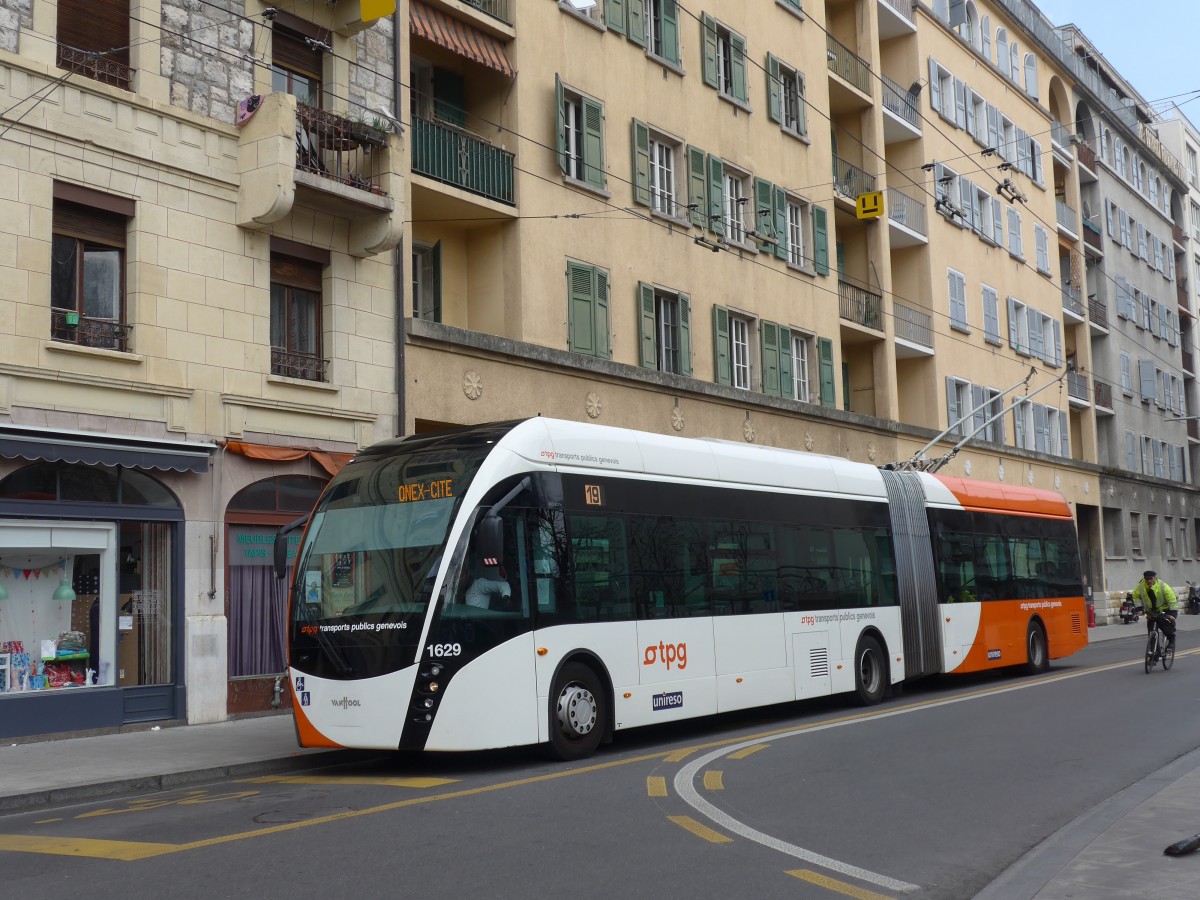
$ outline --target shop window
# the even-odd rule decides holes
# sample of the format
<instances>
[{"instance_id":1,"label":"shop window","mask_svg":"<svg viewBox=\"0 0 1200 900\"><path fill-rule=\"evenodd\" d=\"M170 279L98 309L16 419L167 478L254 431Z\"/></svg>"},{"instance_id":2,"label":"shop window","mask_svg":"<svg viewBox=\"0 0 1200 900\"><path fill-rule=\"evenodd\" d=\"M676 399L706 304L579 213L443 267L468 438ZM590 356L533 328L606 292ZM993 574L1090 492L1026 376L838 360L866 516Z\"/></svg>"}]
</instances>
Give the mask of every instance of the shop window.
<instances>
[{"instance_id":1,"label":"shop window","mask_svg":"<svg viewBox=\"0 0 1200 900\"><path fill-rule=\"evenodd\" d=\"M72 502L88 502L179 509L179 502L167 488L150 475L120 466L114 467L54 462L40 462L24 467L0 481L0 499Z\"/></svg>"}]
</instances>

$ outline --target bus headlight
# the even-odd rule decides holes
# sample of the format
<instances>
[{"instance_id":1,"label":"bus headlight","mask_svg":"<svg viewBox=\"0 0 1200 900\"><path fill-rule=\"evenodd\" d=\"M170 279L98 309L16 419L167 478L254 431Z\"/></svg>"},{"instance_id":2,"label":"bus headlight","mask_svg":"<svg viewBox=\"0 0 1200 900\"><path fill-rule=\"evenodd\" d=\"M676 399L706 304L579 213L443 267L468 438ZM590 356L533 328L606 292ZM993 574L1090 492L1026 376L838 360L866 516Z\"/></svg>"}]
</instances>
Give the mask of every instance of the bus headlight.
<instances>
[{"instance_id":1,"label":"bus headlight","mask_svg":"<svg viewBox=\"0 0 1200 900\"><path fill-rule=\"evenodd\" d=\"M432 693L436 693L439 689L439 684L436 682L430 682L428 686L428 690Z\"/></svg>"}]
</instances>

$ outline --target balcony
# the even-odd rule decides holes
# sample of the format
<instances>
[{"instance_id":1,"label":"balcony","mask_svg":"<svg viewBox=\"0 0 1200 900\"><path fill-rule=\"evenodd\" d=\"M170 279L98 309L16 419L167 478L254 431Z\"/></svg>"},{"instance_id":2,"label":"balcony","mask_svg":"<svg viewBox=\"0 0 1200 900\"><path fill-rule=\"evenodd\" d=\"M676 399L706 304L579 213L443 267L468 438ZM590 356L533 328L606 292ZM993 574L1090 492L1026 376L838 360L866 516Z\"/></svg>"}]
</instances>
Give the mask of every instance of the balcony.
<instances>
[{"instance_id":1,"label":"balcony","mask_svg":"<svg viewBox=\"0 0 1200 900\"><path fill-rule=\"evenodd\" d=\"M1193 441L1200 441L1200 421L1193 419L1189 419L1186 423L1187 437Z\"/></svg>"},{"instance_id":2,"label":"balcony","mask_svg":"<svg viewBox=\"0 0 1200 900\"><path fill-rule=\"evenodd\" d=\"M464 4L498 21L510 26L514 24L513 17L511 13L509 0L461 0Z\"/></svg>"},{"instance_id":3,"label":"balcony","mask_svg":"<svg viewBox=\"0 0 1200 900\"><path fill-rule=\"evenodd\" d=\"M1070 167L1073 157L1072 148L1073 136L1064 124L1052 120L1051 133L1051 142L1055 155L1063 165Z\"/></svg>"},{"instance_id":4,"label":"balcony","mask_svg":"<svg viewBox=\"0 0 1200 900\"><path fill-rule=\"evenodd\" d=\"M887 209L889 225L890 248L895 249L928 244L928 236L925 203L894 188L887 188Z\"/></svg>"},{"instance_id":5,"label":"balcony","mask_svg":"<svg viewBox=\"0 0 1200 900\"><path fill-rule=\"evenodd\" d=\"M829 72L838 77L830 83L830 109L833 114L861 109L871 104L873 96L872 91L872 70L867 62L831 36L827 34L827 59Z\"/></svg>"},{"instance_id":6,"label":"balcony","mask_svg":"<svg viewBox=\"0 0 1200 900\"><path fill-rule=\"evenodd\" d=\"M916 27L913 15L911 0L878 0L878 22L879 38L881 42L897 37L916 33Z\"/></svg>"},{"instance_id":7,"label":"balcony","mask_svg":"<svg viewBox=\"0 0 1200 900\"><path fill-rule=\"evenodd\" d=\"M885 144L896 143L916 139L922 136L917 99L918 94L912 92L884 74L881 78L883 82L882 95L885 112L884 119L884 130Z\"/></svg>"},{"instance_id":8,"label":"balcony","mask_svg":"<svg viewBox=\"0 0 1200 900\"><path fill-rule=\"evenodd\" d=\"M882 296L839 280L839 310L841 319L878 331L882 331Z\"/></svg>"},{"instance_id":9,"label":"balcony","mask_svg":"<svg viewBox=\"0 0 1200 900\"><path fill-rule=\"evenodd\" d=\"M1191 351L1187 349L1181 349L1182 361L1182 368L1185 373L1194 376L1195 374L1195 370L1194 357Z\"/></svg>"},{"instance_id":10,"label":"balcony","mask_svg":"<svg viewBox=\"0 0 1200 900\"><path fill-rule=\"evenodd\" d=\"M1092 406L1088 394L1089 380L1087 376L1079 372L1069 371L1067 375L1068 401L1072 408L1086 408Z\"/></svg>"},{"instance_id":11,"label":"balcony","mask_svg":"<svg viewBox=\"0 0 1200 900\"><path fill-rule=\"evenodd\" d=\"M1085 141L1080 141L1076 146L1076 157L1081 167L1080 176L1081 183L1089 183L1097 180L1096 172L1097 168L1095 151L1091 144Z\"/></svg>"},{"instance_id":12,"label":"balcony","mask_svg":"<svg viewBox=\"0 0 1200 900\"><path fill-rule=\"evenodd\" d=\"M1181 249L1186 248L1186 234L1183 228L1177 224L1173 224L1173 238L1175 245Z\"/></svg>"},{"instance_id":13,"label":"balcony","mask_svg":"<svg viewBox=\"0 0 1200 900\"><path fill-rule=\"evenodd\" d=\"M893 322L895 333L895 352L897 358L927 357L933 355L932 332L932 318L929 313L914 309L893 301Z\"/></svg>"},{"instance_id":14,"label":"balcony","mask_svg":"<svg viewBox=\"0 0 1200 900\"><path fill-rule=\"evenodd\" d=\"M1083 227L1083 237L1085 246L1085 250L1094 251L1093 255L1098 256L1103 256L1103 241L1101 232L1099 227L1089 219L1082 219Z\"/></svg>"},{"instance_id":15,"label":"balcony","mask_svg":"<svg viewBox=\"0 0 1200 900\"><path fill-rule=\"evenodd\" d=\"M284 348L272 346L271 351L271 373L274 375L309 381L325 382L327 378L328 361L316 355L289 351Z\"/></svg>"},{"instance_id":16,"label":"balcony","mask_svg":"<svg viewBox=\"0 0 1200 900\"><path fill-rule=\"evenodd\" d=\"M367 257L393 249L402 237L403 214L393 197L400 193L402 160L399 136L381 129L371 119L365 122L298 103L292 95L280 92L259 97L258 106L241 127L238 142L239 191L236 223L245 228L264 229L289 217L295 207L349 220L349 252L356 257Z\"/></svg>"},{"instance_id":17,"label":"balcony","mask_svg":"<svg viewBox=\"0 0 1200 900\"><path fill-rule=\"evenodd\" d=\"M1056 206L1058 230L1070 238L1078 240L1078 217L1076 211L1066 203L1062 197L1056 197Z\"/></svg>"},{"instance_id":18,"label":"balcony","mask_svg":"<svg viewBox=\"0 0 1200 900\"><path fill-rule=\"evenodd\" d=\"M90 317L68 310L52 309L51 336L54 341L73 344L77 346L125 352L129 352L129 341L132 331L132 325L124 324L112 319Z\"/></svg>"},{"instance_id":19,"label":"balcony","mask_svg":"<svg viewBox=\"0 0 1200 900\"><path fill-rule=\"evenodd\" d=\"M1114 409L1112 399L1112 386L1105 382L1093 377L1092 384L1094 395L1094 405L1098 414L1113 414Z\"/></svg>"},{"instance_id":20,"label":"balcony","mask_svg":"<svg viewBox=\"0 0 1200 900\"><path fill-rule=\"evenodd\" d=\"M1103 334L1108 334L1107 304L1103 301L1090 296L1088 299L1088 308L1089 324L1093 330Z\"/></svg>"},{"instance_id":21,"label":"balcony","mask_svg":"<svg viewBox=\"0 0 1200 900\"><path fill-rule=\"evenodd\" d=\"M865 173L857 166L837 156L833 156L833 171L835 192L853 201L861 194L874 191L876 182L875 176Z\"/></svg>"},{"instance_id":22,"label":"balcony","mask_svg":"<svg viewBox=\"0 0 1200 900\"><path fill-rule=\"evenodd\" d=\"M514 155L464 130L448 124L414 117L412 125L412 168L414 173L508 206L514 206Z\"/></svg>"},{"instance_id":23,"label":"balcony","mask_svg":"<svg viewBox=\"0 0 1200 900\"><path fill-rule=\"evenodd\" d=\"M1064 312L1074 317L1076 322L1081 323L1085 321L1085 310L1079 289L1069 285L1064 285L1061 289L1062 300Z\"/></svg>"},{"instance_id":24,"label":"balcony","mask_svg":"<svg viewBox=\"0 0 1200 900\"><path fill-rule=\"evenodd\" d=\"M56 52L56 66L96 81L126 90L130 90L134 70L126 63L129 57L129 47L115 53L123 56L123 61L97 52L83 50L59 43Z\"/></svg>"}]
</instances>

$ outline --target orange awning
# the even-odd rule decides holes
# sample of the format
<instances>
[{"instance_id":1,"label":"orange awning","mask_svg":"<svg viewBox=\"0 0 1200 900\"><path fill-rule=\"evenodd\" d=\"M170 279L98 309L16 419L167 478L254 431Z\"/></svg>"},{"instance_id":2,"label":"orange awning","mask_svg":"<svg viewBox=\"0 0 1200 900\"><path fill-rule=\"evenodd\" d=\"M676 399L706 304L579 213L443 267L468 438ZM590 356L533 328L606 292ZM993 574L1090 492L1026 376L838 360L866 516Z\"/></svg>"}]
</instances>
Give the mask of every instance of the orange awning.
<instances>
[{"instance_id":1,"label":"orange awning","mask_svg":"<svg viewBox=\"0 0 1200 900\"><path fill-rule=\"evenodd\" d=\"M499 40L422 3L414 0L410 5L410 20L412 33L482 65L489 67L511 78L517 74L508 61L503 45Z\"/></svg>"},{"instance_id":2,"label":"orange awning","mask_svg":"<svg viewBox=\"0 0 1200 900\"><path fill-rule=\"evenodd\" d=\"M350 460L354 454L325 451L313 448L300 448L266 445L248 442L228 441L223 444L227 451L240 454L253 459L273 461L277 462L292 461L310 457L332 476L336 475Z\"/></svg>"}]
</instances>

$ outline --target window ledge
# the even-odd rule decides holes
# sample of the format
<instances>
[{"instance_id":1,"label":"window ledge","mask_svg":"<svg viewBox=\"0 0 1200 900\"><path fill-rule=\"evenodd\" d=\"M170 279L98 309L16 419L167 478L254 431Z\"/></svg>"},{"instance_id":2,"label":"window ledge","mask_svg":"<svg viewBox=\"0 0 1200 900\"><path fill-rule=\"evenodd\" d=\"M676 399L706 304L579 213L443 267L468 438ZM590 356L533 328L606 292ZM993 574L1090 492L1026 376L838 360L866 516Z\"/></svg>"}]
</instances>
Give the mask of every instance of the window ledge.
<instances>
[{"instance_id":1,"label":"window ledge","mask_svg":"<svg viewBox=\"0 0 1200 900\"><path fill-rule=\"evenodd\" d=\"M807 145L811 145L811 140L806 134L795 131L786 127L787 126L780 125L780 130L786 135Z\"/></svg>"},{"instance_id":2,"label":"window ledge","mask_svg":"<svg viewBox=\"0 0 1200 900\"><path fill-rule=\"evenodd\" d=\"M786 265L789 270L801 273L811 277L816 277L817 273L814 268L787 262Z\"/></svg>"},{"instance_id":3,"label":"window ledge","mask_svg":"<svg viewBox=\"0 0 1200 900\"><path fill-rule=\"evenodd\" d=\"M563 174L563 179L564 183L581 189L591 194L608 199L612 199L612 194L606 189L597 187L585 181L580 180L572 176Z\"/></svg>"},{"instance_id":4,"label":"window ledge","mask_svg":"<svg viewBox=\"0 0 1200 900\"><path fill-rule=\"evenodd\" d=\"M60 341L46 341L43 348L50 351L109 360L128 364L139 365L145 362L145 357L140 354L82 346Z\"/></svg>"},{"instance_id":5,"label":"window ledge","mask_svg":"<svg viewBox=\"0 0 1200 900\"><path fill-rule=\"evenodd\" d=\"M651 61L660 65L666 70L668 70L682 77L686 77L686 73L681 64L675 63L646 49L646 55Z\"/></svg>"},{"instance_id":6,"label":"window ledge","mask_svg":"<svg viewBox=\"0 0 1200 900\"><path fill-rule=\"evenodd\" d=\"M719 98L734 107L735 111L739 109L751 115L753 111L748 101L744 101L718 90L718 94Z\"/></svg>"},{"instance_id":7,"label":"window ledge","mask_svg":"<svg viewBox=\"0 0 1200 900\"><path fill-rule=\"evenodd\" d=\"M277 375L269 374L266 381L271 384L287 385L326 393L335 394L340 392L340 387L324 382L319 382Z\"/></svg>"},{"instance_id":8,"label":"window ledge","mask_svg":"<svg viewBox=\"0 0 1200 900\"><path fill-rule=\"evenodd\" d=\"M688 231L694 227L692 223L686 216L681 217L673 216L651 208L650 213L652 218L659 219L677 226Z\"/></svg>"},{"instance_id":9,"label":"window ledge","mask_svg":"<svg viewBox=\"0 0 1200 900\"><path fill-rule=\"evenodd\" d=\"M951 329L964 334L971 334L971 330L969 326L964 323L960 323L951 321L950 325Z\"/></svg>"},{"instance_id":10,"label":"window ledge","mask_svg":"<svg viewBox=\"0 0 1200 900\"><path fill-rule=\"evenodd\" d=\"M596 21L582 12L574 9L568 4L560 1L559 6L560 11L584 23L601 32L606 32L608 29L605 23Z\"/></svg>"},{"instance_id":11,"label":"window ledge","mask_svg":"<svg viewBox=\"0 0 1200 900\"><path fill-rule=\"evenodd\" d=\"M801 21L805 21L806 17L801 8L799 8L786 2L786 0L776 0L776 5L792 15Z\"/></svg>"}]
</instances>

